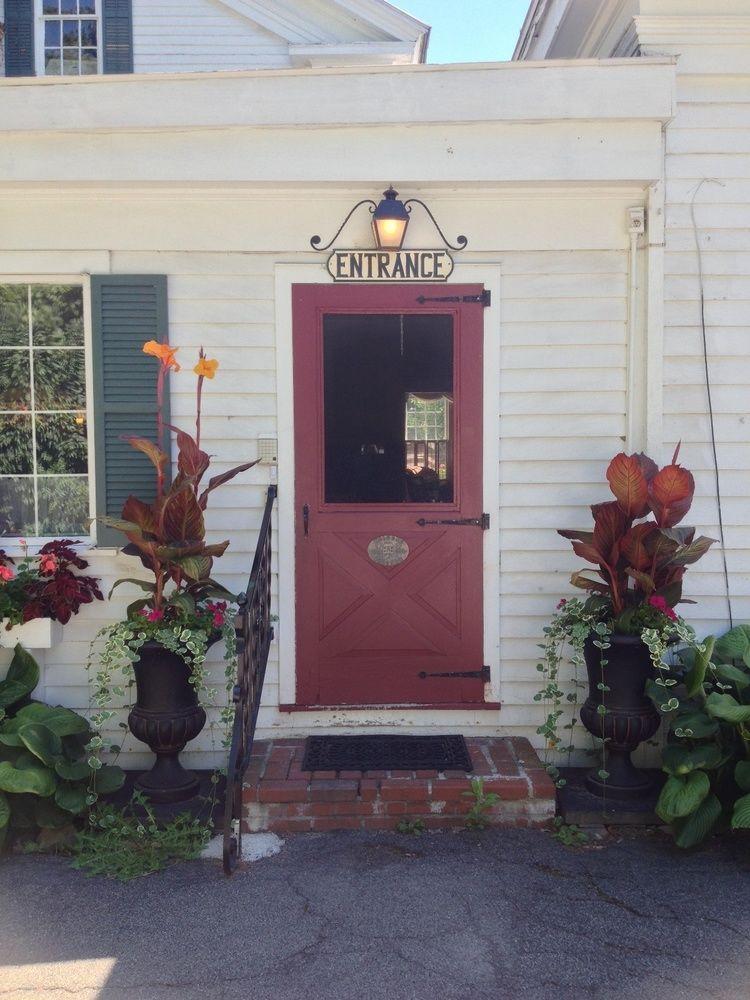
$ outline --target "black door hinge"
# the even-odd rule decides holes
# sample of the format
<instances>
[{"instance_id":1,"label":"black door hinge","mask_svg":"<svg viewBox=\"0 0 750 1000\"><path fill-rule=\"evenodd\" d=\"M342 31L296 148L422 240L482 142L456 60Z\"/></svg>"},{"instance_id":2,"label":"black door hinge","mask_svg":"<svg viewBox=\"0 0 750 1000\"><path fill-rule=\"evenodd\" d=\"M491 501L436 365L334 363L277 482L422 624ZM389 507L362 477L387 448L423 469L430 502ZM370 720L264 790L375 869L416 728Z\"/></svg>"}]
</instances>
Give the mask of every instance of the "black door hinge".
<instances>
[{"instance_id":1,"label":"black door hinge","mask_svg":"<svg viewBox=\"0 0 750 1000\"><path fill-rule=\"evenodd\" d=\"M433 525L466 526L474 526L479 527L484 531L489 530L490 524L490 515L487 513L482 513L481 517L475 518L441 519L433 520L429 520L422 517L415 522L420 526Z\"/></svg>"},{"instance_id":2,"label":"black door hinge","mask_svg":"<svg viewBox=\"0 0 750 1000\"><path fill-rule=\"evenodd\" d=\"M423 304L427 302L479 303L484 307L489 307L491 304L491 291L486 289L477 295L451 296L426 296L422 295L418 296L416 300L419 304Z\"/></svg>"},{"instance_id":3,"label":"black door hinge","mask_svg":"<svg viewBox=\"0 0 750 1000\"><path fill-rule=\"evenodd\" d=\"M418 677L424 679L435 677L440 678L475 678L480 679L486 682L490 682L490 667L484 664L481 669L477 670L463 671L439 672L431 673L424 671L419 672Z\"/></svg>"}]
</instances>

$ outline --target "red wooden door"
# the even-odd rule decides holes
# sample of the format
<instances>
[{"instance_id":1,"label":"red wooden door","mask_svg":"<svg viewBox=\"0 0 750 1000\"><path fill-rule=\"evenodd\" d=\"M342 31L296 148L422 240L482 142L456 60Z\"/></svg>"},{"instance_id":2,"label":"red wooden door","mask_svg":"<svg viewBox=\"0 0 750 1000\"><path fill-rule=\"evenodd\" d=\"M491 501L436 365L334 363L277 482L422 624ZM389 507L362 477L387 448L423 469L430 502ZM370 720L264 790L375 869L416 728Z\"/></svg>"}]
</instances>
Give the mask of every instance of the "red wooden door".
<instances>
[{"instance_id":1,"label":"red wooden door","mask_svg":"<svg viewBox=\"0 0 750 1000\"><path fill-rule=\"evenodd\" d=\"M297 702L304 705L461 704L483 702L482 554L483 532L480 526L419 523L482 518L482 368L483 312L480 303L459 301L482 292L481 286L296 285L293 289L293 348L295 435ZM418 296L458 296L459 302L418 302Z\"/></svg>"}]
</instances>

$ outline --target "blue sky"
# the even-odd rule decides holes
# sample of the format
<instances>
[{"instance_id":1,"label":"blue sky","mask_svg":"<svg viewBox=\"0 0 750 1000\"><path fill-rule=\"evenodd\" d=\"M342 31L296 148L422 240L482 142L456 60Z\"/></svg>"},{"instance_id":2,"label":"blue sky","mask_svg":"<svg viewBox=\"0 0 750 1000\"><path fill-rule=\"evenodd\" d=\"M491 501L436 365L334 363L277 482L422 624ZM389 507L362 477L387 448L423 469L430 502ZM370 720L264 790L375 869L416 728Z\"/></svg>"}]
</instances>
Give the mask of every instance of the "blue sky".
<instances>
[{"instance_id":1,"label":"blue sky","mask_svg":"<svg viewBox=\"0 0 750 1000\"><path fill-rule=\"evenodd\" d=\"M394 4L432 27L427 59L430 63L484 61L502 61L510 59L530 0L393 0Z\"/></svg>"}]
</instances>

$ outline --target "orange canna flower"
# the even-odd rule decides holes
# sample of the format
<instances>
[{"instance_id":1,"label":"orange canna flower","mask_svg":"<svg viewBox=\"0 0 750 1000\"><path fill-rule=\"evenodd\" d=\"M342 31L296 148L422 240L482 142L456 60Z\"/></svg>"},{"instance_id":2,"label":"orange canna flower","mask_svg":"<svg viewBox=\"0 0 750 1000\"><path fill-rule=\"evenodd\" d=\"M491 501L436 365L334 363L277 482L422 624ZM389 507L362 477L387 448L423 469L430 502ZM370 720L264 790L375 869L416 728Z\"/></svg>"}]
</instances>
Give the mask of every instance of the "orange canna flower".
<instances>
[{"instance_id":1,"label":"orange canna flower","mask_svg":"<svg viewBox=\"0 0 750 1000\"><path fill-rule=\"evenodd\" d=\"M213 379L219 364L218 360L201 357L193 370L197 376Z\"/></svg>"},{"instance_id":2,"label":"orange canna flower","mask_svg":"<svg viewBox=\"0 0 750 1000\"><path fill-rule=\"evenodd\" d=\"M168 345L159 343L156 341L152 340L145 343L143 347L143 352L148 355L158 358L162 364L167 369L173 369L177 372L180 372L180 366L175 357L176 352L180 348L172 348Z\"/></svg>"}]
</instances>

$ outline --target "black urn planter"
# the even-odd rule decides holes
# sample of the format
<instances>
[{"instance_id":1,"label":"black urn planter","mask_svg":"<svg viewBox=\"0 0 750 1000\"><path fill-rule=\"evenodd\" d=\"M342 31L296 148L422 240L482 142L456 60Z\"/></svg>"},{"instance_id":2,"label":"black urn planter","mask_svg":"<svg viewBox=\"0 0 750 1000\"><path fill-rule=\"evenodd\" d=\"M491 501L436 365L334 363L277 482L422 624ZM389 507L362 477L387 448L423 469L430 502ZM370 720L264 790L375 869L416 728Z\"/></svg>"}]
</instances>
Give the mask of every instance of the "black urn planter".
<instances>
[{"instance_id":1,"label":"black urn planter","mask_svg":"<svg viewBox=\"0 0 750 1000\"><path fill-rule=\"evenodd\" d=\"M154 803L172 803L184 801L194 796L199 788L198 777L182 766L178 756L187 743L200 733L206 723L206 713L199 704L196 688L190 684L191 669L181 657L155 641L146 641L140 648L138 660L134 662L137 696L136 703L129 714L128 723L133 734L156 754L156 760L151 770L140 775L135 786Z\"/></svg>"},{"instance_id":2,"label":"black urn planter","mask_svg":"<svg viewBox=\"0 0 750 1000\"><path fill-rule=\"evenodd\" d=\"M601 651L589 636L584 646L584 655L588 672L589 694L580 712L581 720L588 731L597 737L606 739L606 769L609 775L605 782L598 776L599 766L586 776L586 786L592 793L614 799L636 799L649 794L653 789L653 783L649 776L635 767L630 756L640 743L652 737L660 726L661 716L645 692L646 681L655 675L648 648L639 637L616 635L610 637L611 647ZM602 682L610 689L604 693L598 686ZM600 714L598 708L604 703L606 714ZM602 671L600 660L602 656L607 662Z\"/></svg>"}]
</instances>

